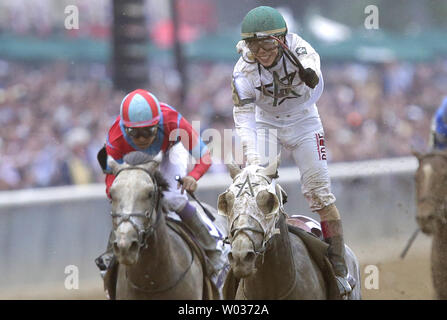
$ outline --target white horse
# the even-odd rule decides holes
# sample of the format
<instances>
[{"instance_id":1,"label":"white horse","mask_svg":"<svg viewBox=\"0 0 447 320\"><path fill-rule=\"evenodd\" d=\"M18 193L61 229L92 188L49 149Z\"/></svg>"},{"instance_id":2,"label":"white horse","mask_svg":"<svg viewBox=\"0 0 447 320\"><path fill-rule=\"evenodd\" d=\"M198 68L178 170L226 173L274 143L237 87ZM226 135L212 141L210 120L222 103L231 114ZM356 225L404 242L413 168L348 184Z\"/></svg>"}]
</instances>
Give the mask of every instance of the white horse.
<instances>
[{"instance_id":1,"label":"white horse","mask_svg":"<svg viewBox=\"0 0 447 320\"><path fill-rule=\"evenodd\" d=\"M139 164L118 163L109 157L108 164L116 177L110 189L112 201L113 235L113 250L119 264L117 273L116 294L116 299L188 299L218 299L222 296L206 275L206 271L194 244L187 239L188 235L173 222L169 224L161 207L162 192L168 188L168 184L157 169L161 160L160 156L152 158L143 153L138 153L139 158L146 159ZM217 212L213 207L207 206L211 212Z\"/></svg>"},{"instance_id":2,"label":"white horse","mask_svg":"<svg viewBox=\"0 0 447 320\"><path fill-rule=\"evenodd\" d=\"M228 165L233 182L227 190L218 197L218 213L228 217L230 232L231 252L229 256L231 271L224 287L224 298L252 299L328 299L334 296L329 296L325 280L325 275L309 252L302 239L295 234L288 231L286 216L282 209L282 198L284 194L281 188L272 181L277 172L279 159L266 168L255 165L248 166L242 170L236 165ZM358 285L354 289L348 299L361 299L359 267L357 259L352 251L346 246L346 260L349 271L356 279ZM241 280L235 282L231 277Z\"/></svg>"}]
</instances>

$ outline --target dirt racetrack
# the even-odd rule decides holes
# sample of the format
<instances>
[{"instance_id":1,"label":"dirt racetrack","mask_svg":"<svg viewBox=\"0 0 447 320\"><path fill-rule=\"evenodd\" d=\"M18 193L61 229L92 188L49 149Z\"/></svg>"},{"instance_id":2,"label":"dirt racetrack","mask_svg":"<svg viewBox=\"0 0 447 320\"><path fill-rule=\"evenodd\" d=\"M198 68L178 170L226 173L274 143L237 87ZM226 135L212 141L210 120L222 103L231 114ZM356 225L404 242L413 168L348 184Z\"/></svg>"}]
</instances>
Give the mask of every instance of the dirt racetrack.
<instances>
[{"instance_id":1,"label":"dirt racetrack","mask_svg":"<svg viewBox=\"0 0 447 320\"><path fill-rule=\"evenodd\" d=\"M404 247L407 239L387 239L380 242L376 242L372 245L351 246L358 256L361 266L363 300L375 299L396 300L408 299L413 300L421 300L434 299L434 293L431 281L430 268L430 251L431 239L423 235L420 235L403 261L398 257ZM0 291L0 299L105 299L102 289L102 283L98 276L98 280L93 279L87 283L80 283L79 290L54 289L56 286L42 286L30 288L14 288ZM370 274L365 272L365 268L369 265L375 265L379 272L379 289L366 289L364 284Z\"/></svg>"},{"instance_id":2,"label":"dirt racetrack","mask_svg":"<svg viewBox=\"0 0 447 320\"><path fill-rule=\"evenodd\" d=\"M429 254L425 253L421 253L417 255L412 254L403 260L398 259L394 260L382 261L377 264L380 274L379 290L372 289L368 290L363 287L362 293L363 299L370 300L382 299L391 300L421 300L434 299L434 293L431 281L429 258ZM362 270L367 266L363 263Z\"/></svg>"}]
</instances>

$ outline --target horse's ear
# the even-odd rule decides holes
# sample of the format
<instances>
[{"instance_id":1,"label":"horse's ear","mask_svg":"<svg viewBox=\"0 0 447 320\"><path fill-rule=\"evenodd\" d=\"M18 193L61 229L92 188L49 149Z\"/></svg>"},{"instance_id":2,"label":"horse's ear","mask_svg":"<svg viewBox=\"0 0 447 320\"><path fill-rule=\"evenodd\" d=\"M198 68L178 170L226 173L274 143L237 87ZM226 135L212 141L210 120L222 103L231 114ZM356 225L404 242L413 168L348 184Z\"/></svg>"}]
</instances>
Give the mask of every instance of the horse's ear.
<instances>
[{"instance_id":1,"label":"horse's ear","mask_svg":"<svg viewBox=\"0 0 447 320\"><path fill-rule=\"evenodd\" d=\"M271 178L277 178L278 176L278 168L280 164L281 153L279 153L275 160L269 164L268 165L266 168L261 170L260 172L265 175Z\"/></svg>"},{"instance_id":2,"label":"horse's ear","mask_svg":"<svg viewBox=\"0 0 447 320\"><path fill-rule=\"evenodd\" d=\"M162 151L158 151L160 152L152 159L159 165L161 162L163 157L163 153Z\"/></svg>"},{"instance_id":3,"label":"horse's ear","mask_svg":"<svg viewBox=\"0 0 447 320\"><path fill-rule=\"evenodd\" d=\"M420 162L423 156L423 153L422 153L418 151L413 149L411 152L412 152L412 153L418 160Z\"/></svg>"},{"instance_id":4,"label":"horse's ear","mask_svg":"<svg viewBox=\"0 0 447 320\"><path fill-rule=\"evenodd\" d=\"M233 161L229 162L231 163L226 164L228 170L232 179L234 180L234 179L241 171L241 169L238 164L237 164Z\"/></svg>"},{"instance_id":5,"label":"horse's ear","mask_svg":"<svg viewBox=\"0 0 447 320\"><path fill-rule=\"evenodd\" d=\"M112 173L115 174L119 169L121 165L115 160L110 156L108 156L107 159L107 164L108 168L110 168Z\"/></svg>"}]
</instances>

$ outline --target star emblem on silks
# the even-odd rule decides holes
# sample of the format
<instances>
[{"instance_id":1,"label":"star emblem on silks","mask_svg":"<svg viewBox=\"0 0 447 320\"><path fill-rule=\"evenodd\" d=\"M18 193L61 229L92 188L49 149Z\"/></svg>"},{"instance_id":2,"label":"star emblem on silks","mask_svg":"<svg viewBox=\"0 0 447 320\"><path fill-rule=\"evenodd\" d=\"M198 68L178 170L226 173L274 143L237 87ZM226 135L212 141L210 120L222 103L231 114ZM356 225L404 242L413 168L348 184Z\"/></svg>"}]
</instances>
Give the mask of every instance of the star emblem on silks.
<instances>
[{"instance_id":1,"label":"star emblem on silks","mask_svg":"<svg viewBox=\"0 0 447 320\"><path fill-rule=\"evenodd\" d=\"M253 187L255 187L259 185L258 183L251 183L248 174L244 182L242 183L237 184L236 187L240 188L240 189L236 197L238 197L244 195L246 192L249 196L254 197L254 194Z\"/></svg>"},{"instance_id":2,"label":"star emblem on silks","mask_svg":"<svg viewBox=\"0 0 447 320\"><path fill-rule=\"evenodd\" d=\"M307 51L305 47L300 47L296 48L295 52L299 55L303 54L307 54Z\"/></svg>"},{"instance_id":3,"label":"star emblem on silks","mask_svg":"<svg viewBox=\"0 0 447 320\"><path fill-rule=\"evenodd\" d=\"M286 80L289 86L292 84L297 72L295 71L291 73L286 74L283 78L280 78L275 70L273 73L273 82L269 84L256 87L256 89L262 92L263 94L274 98L273 106L275 107L283 103L287 99L291 99L301 97L301 95L297 93L291 88L281 88L281 84L285 85ZM267 89L267 88L273 87L273 91ZM282 99L278 102L278 99Z\"/></svg>"}]
</instances>

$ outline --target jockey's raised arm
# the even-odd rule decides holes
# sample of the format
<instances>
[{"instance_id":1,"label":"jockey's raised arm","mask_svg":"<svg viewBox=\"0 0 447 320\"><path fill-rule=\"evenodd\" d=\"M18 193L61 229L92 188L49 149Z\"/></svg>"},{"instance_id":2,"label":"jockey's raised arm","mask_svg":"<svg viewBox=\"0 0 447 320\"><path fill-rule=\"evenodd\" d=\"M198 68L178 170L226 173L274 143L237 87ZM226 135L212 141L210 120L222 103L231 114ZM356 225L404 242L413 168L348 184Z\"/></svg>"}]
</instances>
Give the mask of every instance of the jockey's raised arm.
<instances>
[{"instance_id":1,"label":"jockey's raised arm","mask_svg":"<svg viewBox=\"0 0 447 320\"><path fill-rule=\"evenodd\" d=\"M324 84L319 55L311 45L296 34L288 32L285 20L276 9L264 5L251 10L243 19L241 29L241 38L236 47L241 56L234 68L232 79L233 114L236 130L242 141L244 155L247 159L247 164L259 164L266 165L276 158L282 146L290 150L301 175L301 191L308 202L311 210L319 214L325 241L329 244L328 255L337 276L341 292L350 292L356 283L349 273L344 259L345 249L340 215L335 205L335 197L331 192L323 127L316 104L323 92Z\"/></svg>"}]
</instances>

